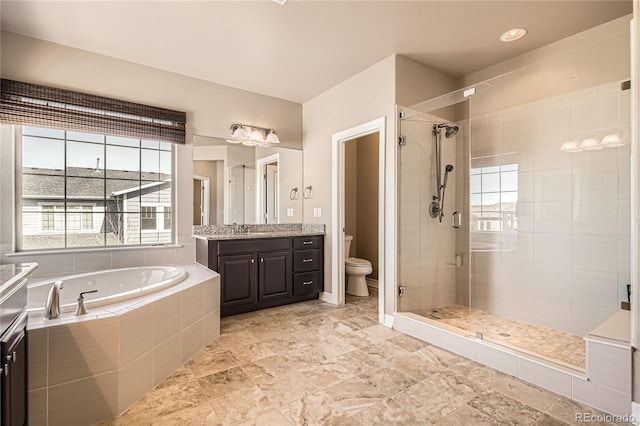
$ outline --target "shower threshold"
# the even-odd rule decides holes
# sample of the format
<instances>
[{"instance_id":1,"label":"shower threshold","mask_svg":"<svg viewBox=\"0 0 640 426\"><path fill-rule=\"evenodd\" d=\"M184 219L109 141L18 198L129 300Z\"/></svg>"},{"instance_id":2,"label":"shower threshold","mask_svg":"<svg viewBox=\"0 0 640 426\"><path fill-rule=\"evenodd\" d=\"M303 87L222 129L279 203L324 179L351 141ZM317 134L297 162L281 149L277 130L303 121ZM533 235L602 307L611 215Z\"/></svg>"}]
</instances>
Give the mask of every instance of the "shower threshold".
<instances>
[{"instance_id":1,"label":"shower threshold","mask_svg":"<svg viewBox=\"0 0 640 426\"><path fill-rule=\"evenodd\" d=\"M456 328L472 334L476 332L481 332L484 340L488 341L544 359L574 369L585 371L585 344L583 338L579 336L545 327L511 319L461 305L452 305L446 307L424 311L413 312L424 317Z\"/></svg>"}]
</instances>

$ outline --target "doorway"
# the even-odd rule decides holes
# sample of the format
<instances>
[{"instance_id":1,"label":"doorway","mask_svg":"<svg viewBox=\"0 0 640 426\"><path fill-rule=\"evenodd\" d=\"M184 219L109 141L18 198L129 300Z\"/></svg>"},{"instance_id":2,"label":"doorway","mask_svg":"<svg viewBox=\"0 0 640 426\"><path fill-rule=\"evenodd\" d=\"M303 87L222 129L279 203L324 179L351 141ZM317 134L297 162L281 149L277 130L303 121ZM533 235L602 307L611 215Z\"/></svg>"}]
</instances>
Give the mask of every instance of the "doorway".
<instances>
[{"instance_id":1,"label":"doorway","mask_svg":"<svg viewBox=\"0 0 640 426\"><path fill-rule=\"evenodd\" d=\"M210 178L204 176L194 175L193 178L193 196L194 202L193 215L194 213L193 222L194 225L209 225L210 205Z\"/></svg>"},{"instance_id":2,"label":"doorway","mask_svg":"<svg viewBox=\"0 0 640 426\"><path fill-rule=\"evenodd\" d=\"M395 270L393 265L386 265L387 251L391 250L389 260L393 259L394 242L393 225L394 216L385 215L385 206L386 134L385 118L383 117L332 135L332 191L333 195L331 237L332 281L337 284L331 296L332 303L339 304L345 304L345 255L344 251L345 231L345 181L345 147L347 142L355 139L362 138L368 135L377 134L378 146L378 159L377 163L378 175L378 195L377 208L378 218L377 222L378 230L378 317L380 322L388 326L392 326L392 315L385 316L385 302L387 298L385 286L386 281L393 282L391 278ZM394 208L393 196L388 205ZM387 245L387 237L391 236Z\"/></svg>"},{"instance_id":3,"label":"doorway","mask_svg":"<svg viewBox=\"0 0 640 426\"><path fill-rule=\"evenodd\" d=\"M279 167L279 153L256 160L257 178L257 189L258 187L256 202L259 207L257 210L257 223L266 224L272 224L279 223L279 175L278 171Z\"/></svg>"}]
</instances>

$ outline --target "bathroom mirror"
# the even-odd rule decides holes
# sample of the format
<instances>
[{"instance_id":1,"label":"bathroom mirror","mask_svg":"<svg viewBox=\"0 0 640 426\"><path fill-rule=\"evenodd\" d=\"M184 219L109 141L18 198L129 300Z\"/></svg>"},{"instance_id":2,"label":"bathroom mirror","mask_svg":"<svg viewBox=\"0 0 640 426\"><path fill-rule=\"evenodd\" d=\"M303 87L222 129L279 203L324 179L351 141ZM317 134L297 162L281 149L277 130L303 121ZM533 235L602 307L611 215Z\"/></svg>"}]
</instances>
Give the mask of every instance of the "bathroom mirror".
<instances>
[{"instance_id":1,"label":"bathroom mirror","mask_svg":"<svg viewBox=\"0 0 640 426\"><path fill-rule=\"evenodd\" d=\"M193 163L194 225L236 224L245 224L302 223L302 200L302 151L290 148L274 147L251 147L240 144L230 144L224 139L195 135L193 139Z\"/></svg>"}]
</instances>

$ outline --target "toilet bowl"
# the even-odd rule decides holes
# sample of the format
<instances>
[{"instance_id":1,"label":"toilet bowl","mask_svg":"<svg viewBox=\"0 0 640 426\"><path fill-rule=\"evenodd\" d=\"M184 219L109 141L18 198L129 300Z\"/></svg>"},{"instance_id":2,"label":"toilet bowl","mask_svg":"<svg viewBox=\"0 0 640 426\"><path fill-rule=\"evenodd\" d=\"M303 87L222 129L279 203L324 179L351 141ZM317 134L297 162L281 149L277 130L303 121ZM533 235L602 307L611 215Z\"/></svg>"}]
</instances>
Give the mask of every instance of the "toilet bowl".
<instances>
[{"instance_id":1,"label":"toilet bowl","mask_svg":"<svg viewBox=\"0 0 640 426\"><path fill-rule=\"evenodd\" d=\"M368 260L352 257L348 257L353 236L349 235L345 235L345 271L348 277L346 293L350 295L359 296L368 296L369 294L365 277L373 272L372 265Z\"/></svg>"}]
</instances>

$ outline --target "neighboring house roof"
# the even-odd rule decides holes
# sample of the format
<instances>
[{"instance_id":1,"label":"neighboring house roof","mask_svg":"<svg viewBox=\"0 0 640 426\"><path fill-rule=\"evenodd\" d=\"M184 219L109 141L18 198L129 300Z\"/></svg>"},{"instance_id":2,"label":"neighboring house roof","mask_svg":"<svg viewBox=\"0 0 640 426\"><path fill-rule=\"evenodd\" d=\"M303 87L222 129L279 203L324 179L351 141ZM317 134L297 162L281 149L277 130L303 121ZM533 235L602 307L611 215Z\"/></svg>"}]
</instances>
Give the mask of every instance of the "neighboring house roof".
<instances>
[{"instance_id":1,"label":"neighboring house roof","mask_svg":"<svg viewBox=\"0 0 640 426\"><path fill-rule=\"evenodd\" d=\"M22 188L24 198L30 198L63 199L65 194L63 170L47 169L23 168L22 173ZM167 174L142 172L144 173L106 169L106 194L107 198L135 191L149 187L157 186L161 189L160 185L168 182L172 177ZM67 198L85 199L89 200L96 199L105 199L105 170L100 170L98 174L92 168L79 168L69 167L67 171ZM142 177L142 188L139 182Z\"/></svg>"}]
</instances>

